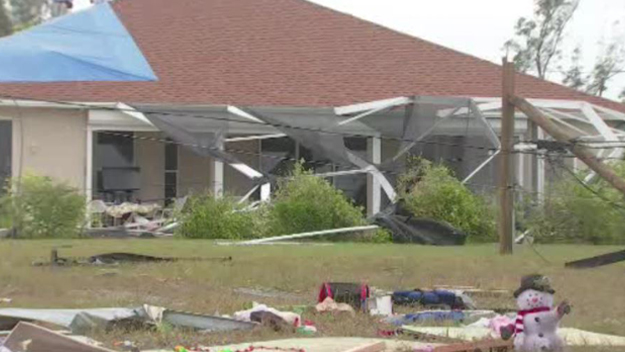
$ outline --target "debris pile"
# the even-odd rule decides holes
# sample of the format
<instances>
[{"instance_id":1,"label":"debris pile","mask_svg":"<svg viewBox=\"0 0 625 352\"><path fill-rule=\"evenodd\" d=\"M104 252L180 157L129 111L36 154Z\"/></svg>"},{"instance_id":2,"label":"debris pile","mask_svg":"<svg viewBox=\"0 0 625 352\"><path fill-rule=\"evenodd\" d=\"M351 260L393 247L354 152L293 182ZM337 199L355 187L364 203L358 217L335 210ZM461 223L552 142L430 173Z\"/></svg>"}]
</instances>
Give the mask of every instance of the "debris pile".
<instances>
[{"instance_id":1,"label":"debris pile","mask_svg":"<svg viewBox=\"0 0 625 352\"><path fill-rule=\"evenodd\" d=\"M240 330L267 329L287 335L298 335L303 338L226 346L176 346L174 352L250 352L255 351L278 352L366 352L402 351L425 352L500 351L512 351L514 341L501 339L504 328L515 323L517 312L501 315L492 310L478 310L469 294L490 295L513 294L502 290L485 290L468 287L439 287L432 289L385 291L360 283L328 282L321 285L315 306L307 306L303 309L285 308L280 309L254 302L250 309L235 312L229 317L177 311L157 306L144 305L132 308L60 309L38 309L6 308L0 309L0 329L8 332L0 335L0 352L114 352L83 335L98 330L106 332L116 328L133 329L154 329L165 323L172 328L191 329L199 333L221 333ZM378 331L379 339L345 338L310 338L319 332L314 320L323 314L332 314L339 320L345 315L369 314L390 329ZM598 334L575 329L562 328L557 332L564 343L571 346L625 346L625 337ZM115 254L100 256L102 264L111 264L106 259L117 261L125 259L153 262L171 259L154 257ZM115 349L134 352L140 352L139 347L130 340L114 344ZM415 309L411 313L399 314L394 309L402 311ZM169 349L150 352L173 352ZM451 323L453 327L439 326Z\"/></svg>"}]
</instances>

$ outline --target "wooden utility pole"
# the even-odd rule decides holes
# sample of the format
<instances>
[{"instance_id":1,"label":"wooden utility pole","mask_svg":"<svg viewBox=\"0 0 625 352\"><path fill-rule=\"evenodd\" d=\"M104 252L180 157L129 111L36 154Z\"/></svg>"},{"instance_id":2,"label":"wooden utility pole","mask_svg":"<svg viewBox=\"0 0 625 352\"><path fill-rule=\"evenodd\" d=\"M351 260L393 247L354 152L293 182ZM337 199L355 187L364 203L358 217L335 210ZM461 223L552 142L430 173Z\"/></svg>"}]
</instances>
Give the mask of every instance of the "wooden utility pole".
<instances>
[{"instance_id":1,"label":"wooden utility pole","mask_svg":"<svg viewBox=\"0 0 625 352\"><path fill-rule=\"evenodd\" d=\"M515 95L514 89L515 83L515 73L514 64L509 62L504 57L503 65L501 136L500 167L498 184L500 205L499 210L498 228L500 241L500 255L512 254L513 250L514 216L514 185L513 181L514 169L514 162L512 153L514 149L514 133L515 129L514 122L515 107L511 100Z\"/></svg>"},{"instance_id":2,"label":"wooden utility pole","mask_svg":"<svg viewBox=\"0 0 625 352\"><path fill-rule=\"evenodd\" d=\"M591 169L622 193L625 195L625 180L618 176L611 167L599 160L592 151L579 144L574 142L574 137L570 135L549 119L550 118L531 104L525 99L515 96L511 98L510 102L525 114L531 120L559 142L566 143L567 148L578 158L586 164Z\"/></svg>"}]
</instances>

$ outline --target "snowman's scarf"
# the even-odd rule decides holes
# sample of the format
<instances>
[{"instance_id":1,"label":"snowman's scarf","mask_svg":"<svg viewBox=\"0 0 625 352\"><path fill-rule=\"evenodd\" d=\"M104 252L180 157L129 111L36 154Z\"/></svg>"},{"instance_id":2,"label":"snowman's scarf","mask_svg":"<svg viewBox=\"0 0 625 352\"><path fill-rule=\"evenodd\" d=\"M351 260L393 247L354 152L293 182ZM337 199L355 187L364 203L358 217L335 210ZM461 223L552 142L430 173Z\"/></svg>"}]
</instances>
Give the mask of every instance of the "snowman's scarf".
<instances>
[{"instance_id":1,"label":"snowman's scarf","mask_svg":"<svg viewBox=\"0 0 625 352\"><path fill-rule=\"evenodd\" d=\"M528 310L524 310L518 311L515 323L515 332L514 330L515 335L524 332L524 326L523 322L526 315L531 314L543 312L547 312L551 310L551 308L547 307L537 307L539 308L535 308Z\"/></svg>"}]
</instances>

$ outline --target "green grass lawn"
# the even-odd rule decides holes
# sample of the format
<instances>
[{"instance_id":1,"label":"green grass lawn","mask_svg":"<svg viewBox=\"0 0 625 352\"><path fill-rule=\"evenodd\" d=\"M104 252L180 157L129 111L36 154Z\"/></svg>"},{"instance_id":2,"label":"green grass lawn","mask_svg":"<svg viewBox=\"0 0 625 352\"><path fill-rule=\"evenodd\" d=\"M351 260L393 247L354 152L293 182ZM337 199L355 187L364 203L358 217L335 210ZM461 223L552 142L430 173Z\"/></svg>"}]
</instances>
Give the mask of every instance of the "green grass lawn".
<instances>
[{"instance_id":1,"label":"green grass lawn","mask_svg":"<svg viewBox=\"0 0 625 352\"><path fill-rule=\"evenodd\" d=\"M331 245L233 247L217 246L208 241L172 240L71 240L41 241L0 241L0 297L13 298L12 307L40 307L52 308L138 306L145 303L176 309L206 313L230 314L243 308L252 301L278 306L315 303L319 285L325 281L354 281L389 290L423 288L439 285L456 285L515 290L522 275L538 272L550 276L557 291L557 300L568 299L573 306L573 313L564 320L563 325L604 333L625 334L625 263L588 270L565 270L563 265L567 261L616 250L620 247L582 246L536 246L548 263L528 247L518 247L515 256L499 257L496 245L487 245L445 248L404 245L335 244ZM58 247L60 256L86 256L109 252L130 252L149 255L210 258L232 256L233 262L192 261L161 264L130 265L117 267L34 267L30 264L36 260L49 260L51 249ZM199 336L172 330L147 333L114 332L96 337L109 343L117 340L134 339L142 342L144 347L170 347L179 343L227 343L280 337L274 333L263 331ZM317 323L321 336L375 336L379 324L375 319L359 315L355 317L306 316ZM480 308L515 307L512 296L495 299L475 299ZM283 296L263 298L235 292L239 288L258 289L285 292Z\"/></svg>"}]
</instances>

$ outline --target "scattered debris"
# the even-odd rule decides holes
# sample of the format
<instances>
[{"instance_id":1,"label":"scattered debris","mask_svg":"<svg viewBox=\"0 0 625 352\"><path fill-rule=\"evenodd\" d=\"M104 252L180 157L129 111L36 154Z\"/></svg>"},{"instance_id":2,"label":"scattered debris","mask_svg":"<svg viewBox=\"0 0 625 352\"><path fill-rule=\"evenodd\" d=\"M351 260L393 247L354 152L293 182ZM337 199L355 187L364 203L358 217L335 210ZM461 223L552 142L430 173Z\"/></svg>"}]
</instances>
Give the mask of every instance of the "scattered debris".
<instances>
[{"instance_id":1,"label":"scattered debris","mask_svg":"<svg viewBox=\"0 0 625 352\"><path fill-rule=\"evenodd\" d=\"M377 214L374 219L377 224L392 232L393 243L410 243L443 246L447 246L464 245L468 236L461 231L446 224L429 219L415 219L411 213L403 208L401 204L398 203Z\"/></svg>"},{"instance_id":2,"label":"scattered debris","mask_svg":"<svg viewBox=\"0 0 625 352\"><path fill-rule=\"evenodd\" d=\"M368 300L368 309L371 315L389 316L393 315L393 308L392 297L389 295L384 295L386 296L373 297Z\"/></svg>"},{"instance_id":3,"label":"scattered debris","mask_svg":"<svg viewBox=\"0 0 625 352\"><path fill-rule=\"evenodd\" d=\"M485 297L508 296L506 297L512 296L512 292L508 290L504 289L484 289L472 286L460 286L438 285L434 285L434 289L446 290L454 292L462 292L472 296Z\"/></svg>"},{"instance_id":4,"label":"scattered debris","mask_svg":"<svg viewBox=\"0 0 625 352\"><path fill-rule=\"evenodd\" d=\"M323 313L324 312L345 312L355 314L355 311L353 307L346 303L336 303L332 298L328 297L322 302L317 304L315 308L317 312Z\"/></svg>"},{"instance_id":5,"label":"scattered debris","mask_svg":"<svg viewBox=\"0 0 625 352\"><path fill-rule=\"evenodd\" d=\"M291 326L296 328L301 326L302 321L300 315L295 313L290 312L286 312L280 311L274 308L269 307L265 305L254 302L252 309L236 312L233 316L235 320L245 322L249 322L254 321L252 317L253 313L263 312L267 312L272 314L278 317Z\"/></svg>"},{"instance_id":6,"label":"scattered debris","mask_svg":"<svg viewBox=\"0 0 625 352\"><path fill-rule=\"evenodd\" d=\"M625 250L621 251L615 252L589 258L566 263L564 267L581 269L584 268L592 268L612 264L619 262L625 261Z\"/></svg>"},{"instance_id":7,"label":"scattered debris","mask_svg":"<svg viewBox=\"0 0 625 352\"><path fill-rule=\"evenodd\" d=\"M72 338L30 323L20 322L4 342L3 349L13 352L113 352L107 349Z\"/></svg>"},{"instance_id":8,"label":"scattered debris","mask_svg":"<svg viewBox=\"0 0 625 352\"><path fill-rule=\"evenodd\" d=\"M127 340L123 341L120 341L113 344L116 348L121 348L126 351L135 352L140 352L140 350L138 346L135 342Z\"/></svg>"},{"instance_id":9,"label":"scattered debris","mask_svg":"<svg viewBox=\"0 0 625 352\"><path fill-rule=\"evenodd\" d=\"M20 321L33 322L43 322L70 329L74 333L81 334L98 329L107 331L115 327L123 326L127 328L145 328L158 325L164 322L176 327L182 327L211 332L216 331L248 330L253 328L256 324L221 317L174 311L159 307L145 305L139 308L118 308L80 309L0 309L0 329L7 330L14 328Z\"/></svg>"},{"instance_id":10,"label":"scattered debris","mask_svg":"<svg viewBox=\"0 0 625 352\"><path fill-rule=\"evenodd\" d=\"M426 322L430 321L435 322L463 322L465 318L465 315L463 311L426 311L412 314L408 314L390 317L384 321L397 326L400 326L410 324Z\"/></svg>"},{"instance_id":11,"label":"scattered debris","mask_svg":"<svg viewBox=\"0 0 625 352\"><path fill-rule=\"evenodd\" d=\"M312 335L316 333L317 329L313 322L306 320L302 326L297 329L297 333L308 335Z\"/></svg>"},{"instance_id":12,"label":"scattered debris","mask_svg":"<svg viewBox=\"0 0 625 352\"><path fill-rule=\"evenodd\" d=\"M0 329L5 330L12 330L20 321L31 322L42 322L51 324L71 330L72 325L80 330L82 322L86 320L93 321L97 321L103 329L110 328L113 324L131 320L141 319L143 308L113 308L91 309L32 309L6 308L0 310ZM89 317L92 319L85 319L81 322L81 318L75 318L82 313L82 318Z\"/></svg>"},{"instance_id":13,"label":"scattered debris","mask_svg":"<svg viewBox=\"0 0 625 352\"><path fill-rule=\"evenodd\" d=\"M489 328L481 327L430 327L408 326L403 326L402 329L412 332L468 341L473 341L498 338L497 334ZM625 337L595 333L572 328L559 328L558 335L564 340L566 345L571 346L607 346L620 347L625 346Z\"/></svg>"},{"instance_id":14,"label":"scattered debris","mask_svg":"<svg viewBox=\"0 0 625 352\"><path fill-rule=\"evenodd\" d=\"M498 352L511 351L513 350L513 346L512 342L508 341L498 340L487 340L483 341L466 343L453 344L444 346L437 347L432 350L434 352L483 352L487 351Z\"/></svg>"},{"instance_id":15,"label":"scattered debris","mask_svg":"<svg viewBox=\"0 0 625 352\"><path fill-rule=\"evenodd\" d=\"M429 345L420 342L363 338L339 337L329 337L327 338L301 338L282 340L244 343L235 345L207 347L199 347L193 351L213 352L238 351L287 352L295 351L316 352L345 352L349 351L356 352L360 352L371 351L361 348L380 348L380 343L384 343L386 348L380 349L374 349L373 351L414 351ZM156 350L154 351L143 351L146 352L171 352L171 350Z\"/></svg>"},{"instance_id":16,"label":"scattered debris","mask_svg":"<svg viewBox=\"0 0 625 352\"><path fill-rule=\"evenodd\" d=\"M163 313L163 321L175 327L191 328L205 332L219 332L241 330L250 330L256 326L256 324L250 322L240 321L228 318L175 311L165 310Z\"/></svg>"},{"instance_id":17,"label":"scattered debris","mask_svg":"<svg viewBox=\"0 0 625 352\"><path fill-rule=\"evenodd\" d=\"M338 303L347 303L357 310L365 307L364 304L370 296L370 289L367 284L345 283L323 283L320 289L318 299L318 303L324 302L327 297L331 298Z\"/></svg>"},{"instance_id":18,"label":"scattered debris","mask_svg":"<svg viewBox=\"0 0 625 352\"><path fill-rule=\"evenodd\" d=\"M465 298L451 291L445 290L439 290L425 291L418 289L410 291L398 291L393 293L392 298L395 305L419 305L432 308L439 307L445 309L468 309L473 308L473 303Z\"/></svg>"}]
</instances>

